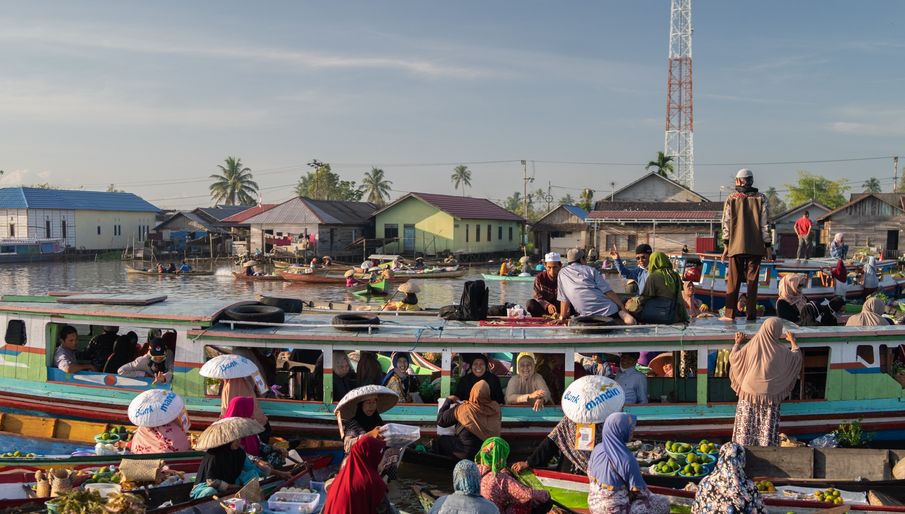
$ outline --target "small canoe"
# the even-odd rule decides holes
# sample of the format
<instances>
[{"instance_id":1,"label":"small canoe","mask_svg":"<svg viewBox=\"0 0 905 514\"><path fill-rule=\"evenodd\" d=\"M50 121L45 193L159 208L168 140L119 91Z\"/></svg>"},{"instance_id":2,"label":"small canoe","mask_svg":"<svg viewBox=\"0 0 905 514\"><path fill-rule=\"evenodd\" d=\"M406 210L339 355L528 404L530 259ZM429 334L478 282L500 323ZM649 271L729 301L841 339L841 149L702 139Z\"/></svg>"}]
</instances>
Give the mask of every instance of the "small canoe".
<instances>
[{"instance_id":1,"label":"small canoe","mask_svg":"<svg viewBox=\"0 0 905 514\"><path fill-rule=\"evenodd\" d=\"M489 274L482 274L483 280L488 281L511 282L534 282L535 278L534 276L504 276Z\"/></svg>"},{"instance_id":2,"label":"small canoe","mask_svg":"<svg viewBox=\"0 0 905 514\"><path fill-rule=\"evenodd\" d=\"M236 280L248 282L267 281L277 282L286 280L278 274L276 275L247 275L243 272L231 272Z\"/></svg>"},{"instance_id":3,"label":"small canoe","mask_svg":"<svg viewBox=\"0 0 905 514\"><path fill-rule=\"evenodd\" d=\"M192 271L183 273L177 272L163 273L159 273L156 271L152 271L137 269L126 265L126 273L130 275L156 276L161 277L187 277L208 276L212 276L216 273L213 271Z\"/></svg>"},{"instance_id":4,"label":"small canoe","mask_svg":"<svg viewBox=\"0 0 905 514\"><path fill-rule=\"evenodd\" d=\"M380 280L382 281L367 284L365 288L351 292L353 295L361 297L372 296L386 296L387 294L386 288L388 283L386 279Z\"/></svg>"},{"instance_id":5,"label":"small canoe","mask_svg":"<svg viewBox=\"0 0 905 514\"><path fill-rule=\"evenodd\" d=\"M417 272L411 271L406 271L394 272L392 277L387 280L393 283L405 282L410 280L441 279L459 278L465 275L466 271L464 268L454 268L450 269L430 270ZM331 270L326 272L318 271L307 273L299 273L290 271L280 270L279 273L284 279L291 282L295 282L319 284L344 284L346 279L344 275ZM370 278L370 274L356 274L355 278L362 281Z\"/></svg>"}]
</instances>

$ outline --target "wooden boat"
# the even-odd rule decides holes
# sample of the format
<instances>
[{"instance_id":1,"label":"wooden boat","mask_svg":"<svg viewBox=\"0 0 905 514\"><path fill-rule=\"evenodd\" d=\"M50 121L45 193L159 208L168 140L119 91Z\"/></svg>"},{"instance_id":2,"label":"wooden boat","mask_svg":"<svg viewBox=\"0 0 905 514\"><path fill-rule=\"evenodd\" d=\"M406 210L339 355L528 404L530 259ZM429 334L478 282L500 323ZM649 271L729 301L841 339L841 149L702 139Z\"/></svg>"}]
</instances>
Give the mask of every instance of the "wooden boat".
<instances>
[{"instance_id":1,"label":"wooden boat","mask_svg":"<svg viewBox=\"0 0 905 514\"><path fill-rule=\"evenodd\" d=\"M241 281L249 282L268 281L286 281L283 277L278 274L272 275L247 275L243 272L234 271L232 274L235 279Z\"/></svg>"},{"instance_id":2,"label":"wooden boat","mask_svg":"<svg viewBox=\"0 0 905 514\"><path fill-rule=\"evenodd\" d=\"M130 275L156 276L161 277L185 277L208 276L216 275L214 271L195 271L195 270L183 273L177 272L158 273L157 271L150 271L141 269L137 269L130 266L126 266L126 273Z\"/></svg>"},{"instance_id":3,"label":"wooden boat","mask_svg":"<svg viewBox=\"0 0 905 514\"><path fill-rule=\"evenodd\" d=\"M411 280L460 278L467 272L464 268L455 267L451 268L431 269L420 271L401 271L395 272L387 280L394 283L405 282ZM319 271L303 273L282 270L278 272L286 281L318 284L345 284L346 278L342 273L331 271L323 272ZM371 275L358 273L354 277L359 280L368 280Z\"/></svg>"},{"instance_id":4,"label":"wooden boat","mask_svg":"<svg viewBox=\"0 0 905 514\"><path fill-rule=\"evenodd\" d=\"M149 305L102 304L109 296L82 297L83 304L62 303L51 297L15 298L0 302L0 334L6 343L0 346L0 406L105 422L125 423L127 406L137 392L153 387L173 388L182 395L197 430L218 419L220 401L197 371L205 361L205 347L314 349L323 352L325 376L332 375L332 350L390 352L413 350L441 354L439 398L454 392L452 363L460 353L530 351L571 364L577 354L632 351L685 352L695 375L648 379L649 395L655 399L665 396L671 401L626 406L626 411L639 417L636 437L649 440L719 438L732 434L736 404L726 376L719 376L708 363L709 353L731 348L736 330L752 333L758 329L757 323L732 325L713 319L697 319L687 326L595 327L595 334L564 326L483 326L474 322L450 322L433 317L380 314L384 322L366 331L349 332L346 326L333 325L336 312L305 311L302 315L287 315L284 323L242 329L219 319L228 301L169 299ZM795 329L804 355L804 378L793 399L782 403L780 431L804 439L825 434L844 422L859 420L876 441L905 439L904 389L879 357L905 339L905 326L876 327L804 327ZM67 374L48 365L61 325L71 323L87 335L91 326L118 325L122 330L171 329L177 333L176 362L172 383L152 385L150 380L90 372ZM336 425L331 402L262 398L260 402L276 433L301 433L336 437ZM529 407L505 405L502 410L503 436L528 441L546 436L563 415L558 405L535 412ZM402 404L392 411L392 421L418 425L426 437L436 434L436 403ZM572 367L549 376L558 387L573 381ZM322 398L332 399L332 380L324 378ZM278 372L277 383L288 392L289 372ZM81 335L78 344L85 345L91 336Z\"/></svg>"},{"instance_id":5,"label":"wooden boat","mask_svg":"<svg viewBox=\"0 0 905 514\"><path fill-rule=\"evenodd\" d=\"M502 282L534 282L535 278L534 276L504 276L492 274L482 274L483 280L493 282L497 281Z\"/></svg>"},{"instance_id":6,"label":"wooden boat","mask_svg":"<svg viewBox=\"0 0 905 514\"><path fill-rule=\"evenodd\" d=\"M362 289L351 292L353 295L361 297L370 296L385 296L388 294L386 290L388 282L385 278L378 282L369 283Z\"/></svg>"}]
</instances>

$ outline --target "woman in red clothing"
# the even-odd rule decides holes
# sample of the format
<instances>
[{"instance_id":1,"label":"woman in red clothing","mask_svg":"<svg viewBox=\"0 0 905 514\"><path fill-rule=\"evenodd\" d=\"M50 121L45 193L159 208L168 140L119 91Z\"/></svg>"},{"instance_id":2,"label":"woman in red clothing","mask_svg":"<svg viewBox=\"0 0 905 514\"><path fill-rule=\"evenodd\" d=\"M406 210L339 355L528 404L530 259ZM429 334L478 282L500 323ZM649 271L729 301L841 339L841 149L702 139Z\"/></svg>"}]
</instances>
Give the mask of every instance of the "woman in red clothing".
<instances>
[{"instance_id":1,"label":"woman in red clothing","mask_svg":"<svg viewBox=\"0 0 905 514\"><path fill-rule=\"evenodd\" d=\"M359 438L351 448L349 454L329 489L322 514L380 514L397 512L387 497L387 487L378 472L378 466L382 458L386 445L383 440L365 435Z\"/></svg>"}]
</instances>

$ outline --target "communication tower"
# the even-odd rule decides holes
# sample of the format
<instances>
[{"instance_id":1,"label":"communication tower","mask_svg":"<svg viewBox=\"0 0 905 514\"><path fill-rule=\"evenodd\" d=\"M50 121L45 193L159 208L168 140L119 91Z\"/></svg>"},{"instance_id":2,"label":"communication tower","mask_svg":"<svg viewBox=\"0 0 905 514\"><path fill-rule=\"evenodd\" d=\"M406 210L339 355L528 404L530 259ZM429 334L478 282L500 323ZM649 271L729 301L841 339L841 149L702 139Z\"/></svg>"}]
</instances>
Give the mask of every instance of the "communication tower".
<instances>
[{"instance_id":1,"label":"communication tower","mask_svg":"<svg viewBox=\"0 0 905 514\"><path fill-rule=\"evenodd\" d=\"M692 39L691 0L671 0L670 29L668 63L668 82L664 154L673 157L675 175L678 182L689 188L694 188L693 104L692 89Z\"/></svg>"}]
</instances>

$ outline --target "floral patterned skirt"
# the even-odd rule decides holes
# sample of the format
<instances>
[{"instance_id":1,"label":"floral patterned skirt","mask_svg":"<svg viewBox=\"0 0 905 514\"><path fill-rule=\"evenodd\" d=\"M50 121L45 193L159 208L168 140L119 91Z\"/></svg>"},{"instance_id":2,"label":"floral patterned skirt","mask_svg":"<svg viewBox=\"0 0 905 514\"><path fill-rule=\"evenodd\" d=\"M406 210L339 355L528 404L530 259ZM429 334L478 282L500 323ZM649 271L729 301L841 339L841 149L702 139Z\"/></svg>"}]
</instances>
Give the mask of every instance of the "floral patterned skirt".
<instances>
[{"instance_id":1,"label":"floral patterned skirt","mask_svg":"<svg viewBox=\"0 0 905 514\"><path fill-rule=\"evenodd\" d=\"M738 444L748 446L779 446L778 430L780 418L780 402L766 402L758 404L752 404L744 400L738 400L733 431L732 441Z\"/></svg>"},{"instance_id":2,"label":"floral patterned skirt","mask_svg":"<svg viewBox=\"0 0 905 514\"><path fill-rule=\"evenodd\" d=\"M647 489L630 494L625 488L613 490L606 486L602 486L592 480L590 485L588 501L589 509L592 514L669 514L669 502L665 497L653 494Z\"/></svg>"}]
</instances>

